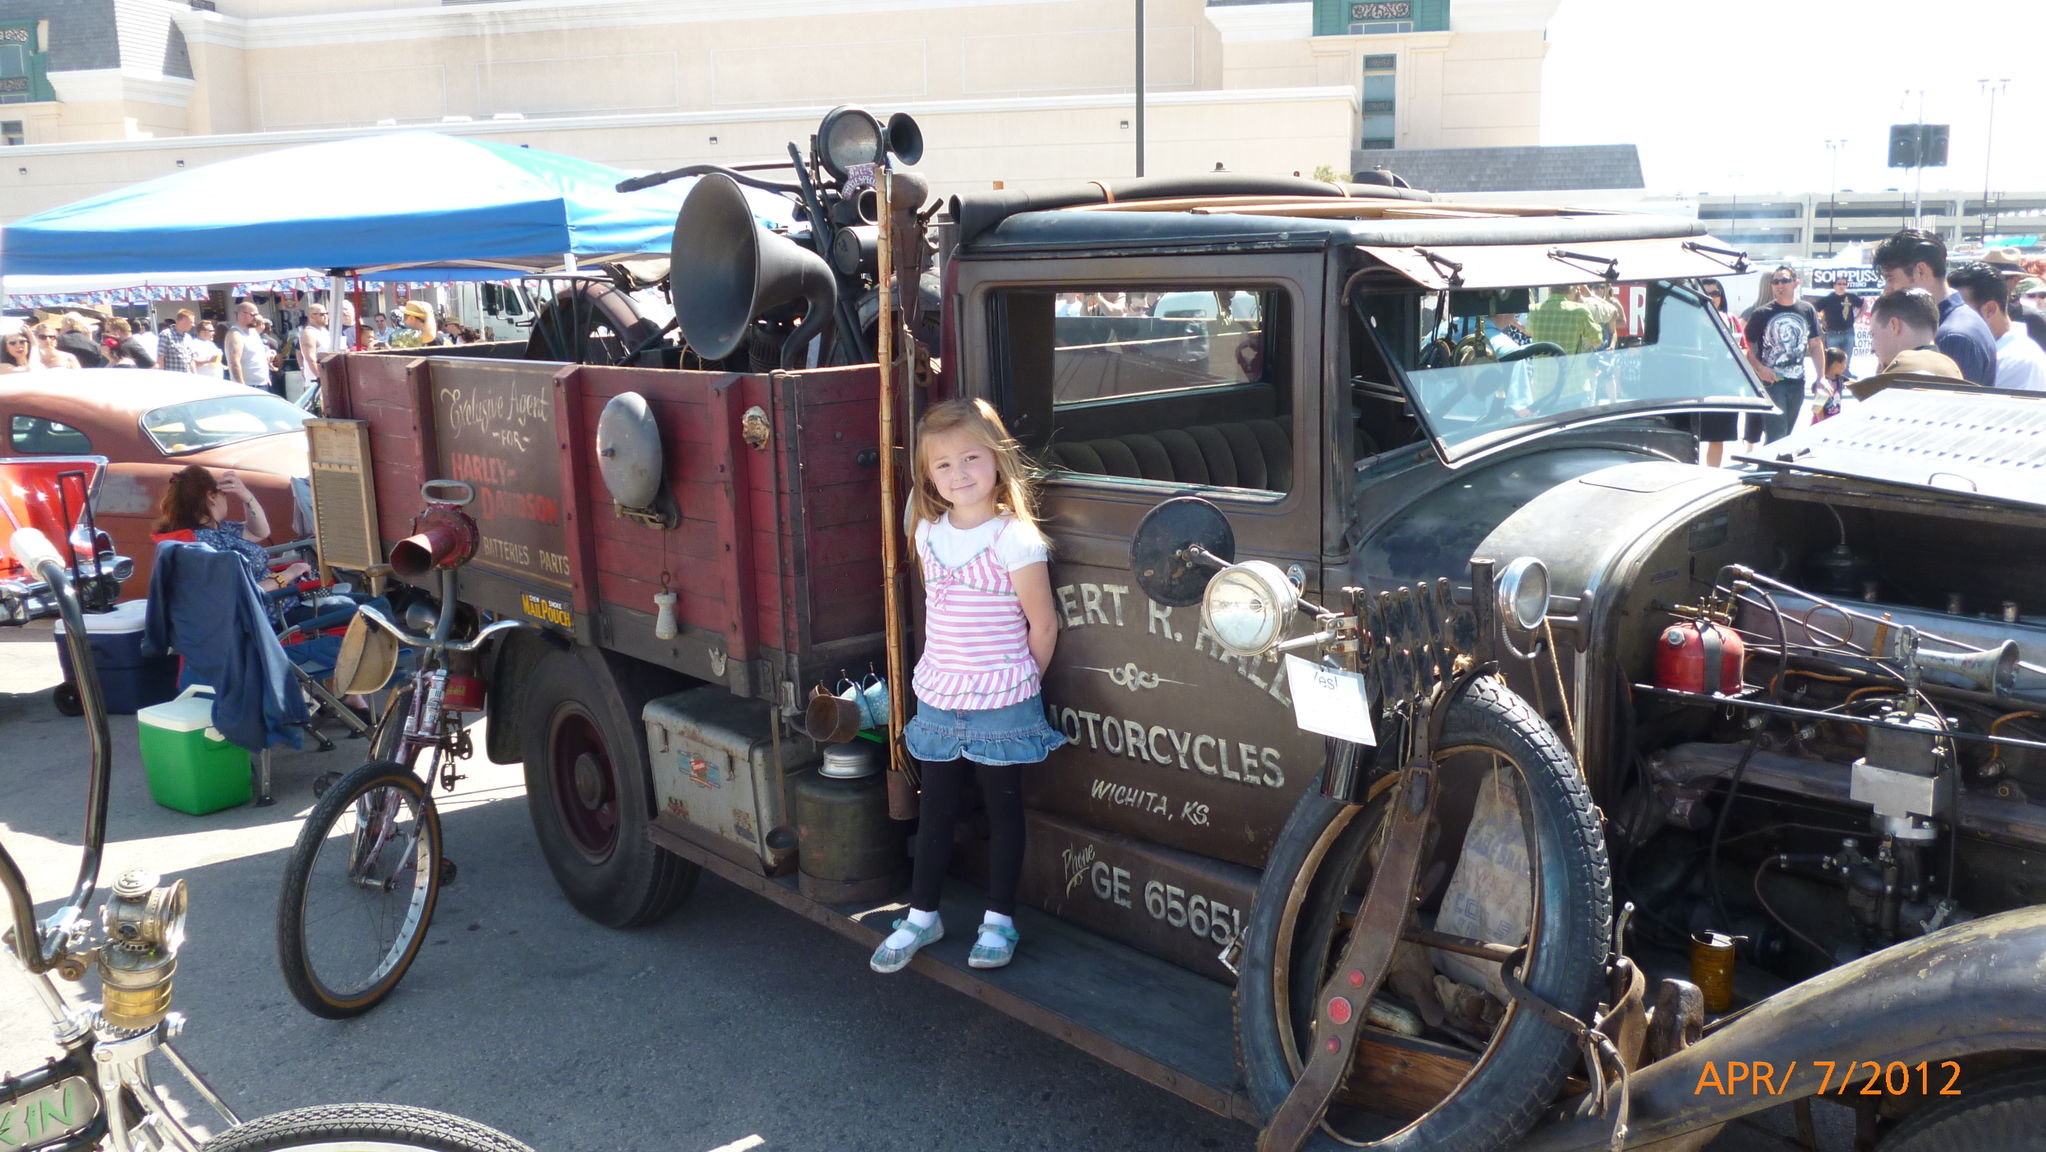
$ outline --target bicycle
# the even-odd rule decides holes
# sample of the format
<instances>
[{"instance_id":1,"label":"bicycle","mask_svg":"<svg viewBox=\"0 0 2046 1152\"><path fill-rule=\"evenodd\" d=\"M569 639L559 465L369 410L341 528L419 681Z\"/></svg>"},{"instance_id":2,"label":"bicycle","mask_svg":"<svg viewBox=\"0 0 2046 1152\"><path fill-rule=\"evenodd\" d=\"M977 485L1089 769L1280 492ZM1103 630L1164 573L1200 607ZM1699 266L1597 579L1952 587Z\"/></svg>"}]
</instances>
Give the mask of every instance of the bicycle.
<instances>
[{"instance_id":1,"label":"bicycle","mask_svg":"<svg viewBox=\"0 0 2046 1152\"><path fill-rule=\"evenodd\" d=\"M33 1152L292 1152L533 1152L526 1145L490 1128L453 1115L408 1106L362 1103L300 1108L244 1122L170 1045L186 1023L171 1007L177 959L184 941L188 896L183 879L167 884L147 869L130 869L116 879L97 919L87 912L98 894L113 761L107 714L78 596L63 560L41 532L23 528L9 542L14 554L43 581L62 618L91 749L82 858L75 889L66 903L38 926L26 876L4 844L0 844L0 881L12 915L4 945L49 1013L61 1055L18 1077L0 1077L0 1130L7 1147ZM210 1140L181 1120L158 1087L145 1057L156 1051L230 1127ZM81 982L90 971L101 983L102 1002L67 997L51 976Z\"/></svg>"},{"instance_id":2,"label":"bicycle","mask_svg":"<svg viewBox=\"0 0 2046 1152\"><path fill-rule=\"evenodd\" d=\"M429 634L410 631L370 604L359 608L343 651L368 649L369 629L380 630L420 655L410 682L394 692L371 737L370 759L322 788L288 859L277 915L278 956L286 984L297 1001L310 1012L329 1019L351 1018L372 1009L395 989L422 946L442 885L453 881L456 865L444 853L433 787L451 791L462 778L455 765L473 753L463 717L481 713L485 684L467 671L467 658L497 635L523 625L506 619L479 627L465 640L452 638L462 619L456 594L456 571L474 554L477 526L462 510L473 498L473 489L457 481L430 481L421 488L428 507L414 524L418 534L393 548L391 569L409 581L439 571L438 610ZM337 671L356 690L380 690L396 671L397 649L386 648L383 663L366 679Z\"/></svg>"}]
</instances>

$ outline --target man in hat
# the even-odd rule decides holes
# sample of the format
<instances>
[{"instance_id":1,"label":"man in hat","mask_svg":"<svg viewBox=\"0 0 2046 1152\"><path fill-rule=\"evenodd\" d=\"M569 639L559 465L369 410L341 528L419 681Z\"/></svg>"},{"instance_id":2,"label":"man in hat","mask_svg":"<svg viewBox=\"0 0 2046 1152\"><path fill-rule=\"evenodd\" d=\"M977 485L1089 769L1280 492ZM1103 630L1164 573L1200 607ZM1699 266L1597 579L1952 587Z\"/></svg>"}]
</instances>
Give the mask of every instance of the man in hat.
<instances>
[{"instance_id":1,"label":"man in hat","mask_svg":"<svg viewBox=\"0 0 2046 1152\"><path fill-rule=\"evenodd\" d=\"M2033 341L2023 325L2014 323L2010 315L2007 283L1997 267L1986 261L1958 264L1949 270L1948 281L1962 296L1965 302L1979 314L1997 339L1997 373L1995 386L2004 389L2046 392L2046 351Z\"/></svg>"},{"instance_id":2,"label":"man in hat","mask_svg":"<svg viewBox=\"0 0 2046 1152\"><path fill-rule=\"evenodd\" d=\"M401 315L402 330L394 334L390 341L391 348L417 348L445 343L438 329L437 317L431 305L422 300L407 301L403 307Z\"/></svg>"},{"instance_id":3,"label":"man in hat","mask_svg":"<svg viewBox=\"0 0 2046 1152\"><path fill-rule=\"evenodd\" d=\"M1939 320L1935 341L1939 350L1960 366L1965 379L1987 387L1996 383L1996 340L1978 314L1964 305L1958 293L1950 293L1946 281L1947 262L1945 242L1936 234L1922 229L1904 229L1884 241L1874 250L1873 261L1889 293L1909 288L1923 289L1937 301Z\"/></svg>"},{"instance_id":4,"label":"man in hat","mask_svg":"<svg viewBox=\"0 0 2046 1152\"><path fill-rule=\"evenodd\" d=\"M1824 343L1826 347L1851 355L1853 348L1855 322L1863 307L1862 301L1848 290L1847 276L1842 274L1834 276L1831 293L1819 299L1816 307L1822 322Z\"/></svg>"},{"instance_id":5,"label":"man in hat","mask_svg":"<svg viewBox=\"0 0 2046 1152\"><path fill-rule=\"evenodd\" d=\"M1986 250L1980 261L1994 269L2005 279L2007 286L2014 285L2017 280L2024 278L2026 274L2022 264L2022 254L2018 249L2011 247L1997 247Z\"/></svg>"}]
</instances>

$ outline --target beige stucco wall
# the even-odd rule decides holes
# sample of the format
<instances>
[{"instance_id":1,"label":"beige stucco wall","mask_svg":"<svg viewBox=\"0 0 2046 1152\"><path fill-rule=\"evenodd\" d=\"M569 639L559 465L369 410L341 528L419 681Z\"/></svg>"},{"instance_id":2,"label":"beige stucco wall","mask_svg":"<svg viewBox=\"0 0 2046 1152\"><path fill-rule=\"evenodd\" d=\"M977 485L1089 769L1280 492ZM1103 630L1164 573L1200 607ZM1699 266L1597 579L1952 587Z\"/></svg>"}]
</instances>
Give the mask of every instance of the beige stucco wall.
<instances>
[{"instance_id":1,"label":"beige stucco wall","mask_svg":"<svg viewBox=\"0 0 2046 1152\"><path fill-rule=\"evenodd\" d=\"M930 145L920 169L931 180L936 196L992 186L1029 187L1091 179L1125 180L1134 174L1134 127L1127 97L1059 97L1022 105L973 101L904 106L916 115ZM1152 175L1210 171L1218 161L1233 171L1271 173L1309 172L1320 163L1342 168L1356 125L1356 98L1348 89L1184 93L1154 96L1147 106L1147 172ZM757 110L743 115L697 114L447 125L447 131L576 155L630 169L657 169L698 162L741 164L785 160L789 141L807 142L824 108ZM0 166L0 219L12 219L153 177L253 152L377 131L356 130L19 147L8 152L15 164ZM263 211L272 198L290 196L290 188L249 188L250 211Z\"/></svg>"}]
</instances>

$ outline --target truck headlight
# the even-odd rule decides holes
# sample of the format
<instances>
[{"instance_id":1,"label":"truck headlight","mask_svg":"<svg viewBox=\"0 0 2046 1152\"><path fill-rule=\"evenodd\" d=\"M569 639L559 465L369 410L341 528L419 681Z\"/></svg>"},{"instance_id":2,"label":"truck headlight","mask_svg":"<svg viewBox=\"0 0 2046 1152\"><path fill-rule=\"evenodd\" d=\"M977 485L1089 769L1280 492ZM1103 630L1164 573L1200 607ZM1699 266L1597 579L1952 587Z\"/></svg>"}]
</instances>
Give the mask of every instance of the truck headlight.
<instances>
[{"instance_id":1,"label":"truck headlight","mask_svg":"<svg viewBox=\"0 0 2046 1152\"><path fill-rule=\"evenodd\" d=\"M1223 569L1210 579L1202 598L1202 622L1224 650L1236 656L1257 656L1269 650L1278 640L1287 618L1297 605L1298 591L1282 570L1267 561L1247 561Z\"/></svg>"},{"instance_id":2,"label":"truck headlight","mask_svg":"<svg viewBox=\"0 0 2046 1152\"><path fill-rule=\"evenodd\" d=\"M1510 562L1501 573L1496 584L1497 606L1503 617L1523 631L1533 631L1540 627L1547 615L1551 599L1549 577L1545 565L1534 557L1520 557Z\"/></svg>"}]
</instances>

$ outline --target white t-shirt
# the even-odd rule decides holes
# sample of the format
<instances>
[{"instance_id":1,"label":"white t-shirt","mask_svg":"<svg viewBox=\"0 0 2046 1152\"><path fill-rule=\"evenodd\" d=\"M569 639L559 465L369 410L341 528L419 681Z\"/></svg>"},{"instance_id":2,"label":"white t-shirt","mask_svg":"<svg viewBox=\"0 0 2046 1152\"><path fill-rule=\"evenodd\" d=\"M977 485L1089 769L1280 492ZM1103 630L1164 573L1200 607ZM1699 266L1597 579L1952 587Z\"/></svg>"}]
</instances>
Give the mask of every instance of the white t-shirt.
<instances>
[{"instance_id":1,"label":"white t-shirt","mask_svg":"<svg viewBox=\"0 0 2046 1152\"><path fill-rule=\"evenodd\" d=\"M1006 571L1012 572L1030 564L1048 561L1048 547L1040 534L1030 527L1016 522L1008 514L1001 514L971 529L962 530L952 526L948 512L937 521L922 521L916 526L914 541L919 550L927 537L939 562L951 568L963 564L989 545L1005 522L1013 525L995 543L995 556Z\"/></svg>"},{"instance_id":2,"label":"white t-shirt","mask_svg":"<svg viewBox=\"0 0 2046 1152\"><path fill-rule=\"evenodd\" d=\"M1994 386L2005 389L2046 392L2046 353L2022 325L2013 323L1997 342L1997 369Z\"/></svg>"}]
</instances>

